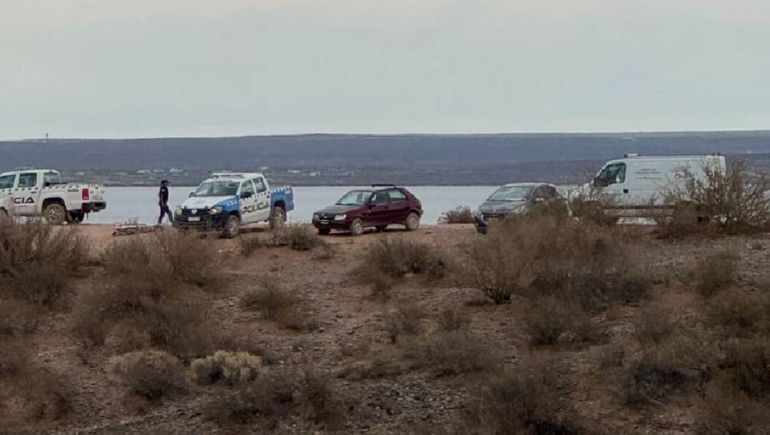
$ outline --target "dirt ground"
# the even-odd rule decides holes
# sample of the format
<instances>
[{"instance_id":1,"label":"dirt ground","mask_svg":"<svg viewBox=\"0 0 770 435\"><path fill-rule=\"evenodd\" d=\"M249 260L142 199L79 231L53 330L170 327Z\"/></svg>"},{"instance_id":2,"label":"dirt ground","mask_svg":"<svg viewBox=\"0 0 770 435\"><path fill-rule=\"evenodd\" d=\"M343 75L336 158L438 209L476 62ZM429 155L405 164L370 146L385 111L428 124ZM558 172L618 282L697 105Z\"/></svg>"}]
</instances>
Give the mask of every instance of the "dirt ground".
<instances>
[{"instance_id":1,"label":"dirt ground","mask_svg":"<svg viewBox=\"0 0 770 435\"><path fill-rule=\"evenodd\" d=\"M464 243L479 237L471 225L425 226L414 232L394 230L355 237L341 234L323 238L334 247L334 256L326 259L316 251L297 252L286 247L261 248L249 257L242 256L238 241L213 238L227 282L212 294L211 315L221 332L267 349L275 358L274 367L310 370L328 375L345 404L345 420L338 432L375 433L447 433L476 397L486 374L474 372L440 377L426 367L377 378L357 375L375 356L389 353L393 347L385 328L385 317L404 301L417 303L427 314L428 328L442 309L453 306L469 315L469 328L497 358L497 371L516 366L523 358L557 358L564 373L565 390L588 428L604 433L692 433L696 420L691 397L674 397L668 405L645 412L633 411L615 399L613 376L602 371L600 362L614 342L632 339L639 304L622 305L602 313L598 321L608 333L607 340L582 346L559 346L533 349L520 329L518 304L493 305L481 303L483 296L475 289L457 288L449 278L433 282L419 276L409 277L395 286L390 300L383 302L369 297L370 289L351 277L351 270L361 264L361 254L368 244L385 237L403 237L429 243L448 253L460 250ZM139 410L126 398L125 390L106 373L108 351L96 352L85 364L78 355L79 349L70 334L74 306L53 311L41 325L32 342L34 359L57 373L65 374L72 384L71 410L59 421L19 422L1 432L111 433L216 433L257 431L250 427L222 427L206 418L200 406L227 386L191 386L188 393ZM656 284L649 299L669 307L678 316L687 317L698 305L687 286L686 272L696 260L728 246L740 255L740 283L747 287L770 281L770 239L768 235L669 242L645 236L637 260L670 278ZM298 291L320 324L314 332L298 332L284 329L239 306L239 297L245 289L266 278ZM135 236L113 237L111 225L82 225L79 231L89 239L95 254L116 240ZM325 433L327 429L293 415L280 423L277 433ZM98 276L80 279L79 286L93 286Z\"/></svg>"}]
</instances>

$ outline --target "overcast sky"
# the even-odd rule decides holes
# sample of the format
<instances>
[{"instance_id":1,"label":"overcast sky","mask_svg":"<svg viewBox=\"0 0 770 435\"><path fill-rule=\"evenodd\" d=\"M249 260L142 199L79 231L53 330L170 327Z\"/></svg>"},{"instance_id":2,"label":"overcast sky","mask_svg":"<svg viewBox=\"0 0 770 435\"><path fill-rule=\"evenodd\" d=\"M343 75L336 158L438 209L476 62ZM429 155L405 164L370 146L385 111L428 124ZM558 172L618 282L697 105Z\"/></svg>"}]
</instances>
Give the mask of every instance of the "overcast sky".
<instances>
[{"instance_id":1,"label":"overcast sky","mask_svg":"<svg viewBox=\"0 0 770 435\"><path fill-rule=\"evenodd\" d=\"M0 0L0 139L41 137L47 132L56 137L208 136L321 132L358 133L453 133L756 129L770 129L770 1L759 0L217 0Z\"/></svg>"}]
</instances>

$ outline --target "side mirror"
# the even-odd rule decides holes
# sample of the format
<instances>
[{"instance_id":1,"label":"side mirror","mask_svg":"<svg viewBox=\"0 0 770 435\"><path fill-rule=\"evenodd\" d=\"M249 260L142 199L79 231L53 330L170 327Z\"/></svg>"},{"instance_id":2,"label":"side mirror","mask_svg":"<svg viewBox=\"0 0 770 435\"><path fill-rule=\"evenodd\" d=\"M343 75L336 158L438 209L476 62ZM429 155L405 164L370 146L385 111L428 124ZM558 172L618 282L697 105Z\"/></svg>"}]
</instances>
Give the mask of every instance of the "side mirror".
<instances>
[{"instance_id":1,"label":"side mirror","mask_svg":"<svg viewBox=\"0 0 770 435\"><path fill-rule=\"evenodd\" d=\"M253 193L251 192L245 192L241 193L240 197L243 199L251 198L253 195Z\"/></svg>"},{"instance_id":2,"label":"side mirror","mask_svg":"<svg viewBox=\"0 0 770 435\"><path fill-rule=\"evenodd\" d=\"M195 196L195 192L190 192L188 196L188 198L190 198Z\"/></svg>"}]
</instances>

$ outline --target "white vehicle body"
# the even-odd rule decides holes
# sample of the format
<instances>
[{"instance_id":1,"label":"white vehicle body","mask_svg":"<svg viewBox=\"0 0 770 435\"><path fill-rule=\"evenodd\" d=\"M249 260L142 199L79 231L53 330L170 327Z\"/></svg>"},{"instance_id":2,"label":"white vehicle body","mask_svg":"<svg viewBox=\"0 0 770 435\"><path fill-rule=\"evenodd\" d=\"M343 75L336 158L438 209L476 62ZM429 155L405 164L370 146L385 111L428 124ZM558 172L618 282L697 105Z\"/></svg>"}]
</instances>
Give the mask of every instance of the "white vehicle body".
<instances>
[{"instance_id":1,"label":"white vehicle body","mask_svg":"<svg viewBox=\"0 0 770 435\"><path fill-rule=\"evenodd\" d=\"M665 192L680 191L684 188L685 179L681 176L686 173L697 179L706 180L706 169L723 173L727 170L724 156L718 155L683 156L645 156L629 155L623 158L612 160L605 163L592 182L581 187L578 193L585 197L598 197L605 198L612 208L624 211L623 215L634 215L633 210L645 212L655 209L668 209L676 205L666 203Z\"/></svg>"},{"instance_id":2,"label":"white vehicle body","mask_svg":"<svg viewBox=\"0 0 770 435\"><path fill-rule=\"evenodd\" d=\"M100 211L107 207L104 197L104 189L102 185L62 183L60 172L54 170L46 169L31 169L0 173L0 213L7 214L11 216L32 217L45 217L51 224L60 224L66 221L73 223L80 223L88 213Z\"/></svg>"}]
</instances>

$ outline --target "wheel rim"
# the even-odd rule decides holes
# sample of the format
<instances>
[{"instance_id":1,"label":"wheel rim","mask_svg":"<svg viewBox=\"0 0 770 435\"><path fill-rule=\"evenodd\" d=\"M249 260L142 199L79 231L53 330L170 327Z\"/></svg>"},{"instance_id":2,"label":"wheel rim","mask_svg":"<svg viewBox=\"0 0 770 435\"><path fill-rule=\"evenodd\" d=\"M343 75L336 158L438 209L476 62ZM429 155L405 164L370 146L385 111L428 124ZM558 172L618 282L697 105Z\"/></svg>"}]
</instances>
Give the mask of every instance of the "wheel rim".
<instances>
[{"instance_id":1,"label":"wheel rim","mask_svg":"<svg viewBox=\"0 0 770 435\"><path fill-rule=\"evenodd\" d=\"M234 237L237 235L238 231L238 227L237 220L233 218L231 218L228 222L227 228L227 232L230 237Z\"/></svg>"},{"instance_id":2,"label":"wheel rim","mask_svg":"<svg viewBox=\"0 0 770 435\"><path fill-rule=\"evenodd\" d=\"M415 229L417 228L419 224L419 219L413 214L408 217L407 221L407 225L409 229Z\"/></svg>"},{"instance_id":3,"label":"wheel rim","mask_svg":"<svg viewBox=\"0 0 770 435\"><path fill-rule=\"evenodd\" d=\"M274 217L275 225L280 225L284 223L285 217L283 209L279 207L275 209L274 213Z\"/></svg>"},{"instance_id":4,"label":"wheel rim","mask_svg":"<svg viewBox=\"0 0 770 435\"><path fill-rule=\"evenodd\" d=\"M60 222L62 217L62 215L61 211L58 207L52 206L47 209L47 219L51 222Z\"/></svg>"},{"instance_id":5,"label":"wheel rim","mask_svg":"<svg viewBox=\"0 0 770 435\"><path fill-rule=\"evenodd\" d=\"M351 232L354 234L360 234L363 232L363 228L361 223L356 221L357 222L353 222L351 226Z\"/></svg>"}]
</instances>

